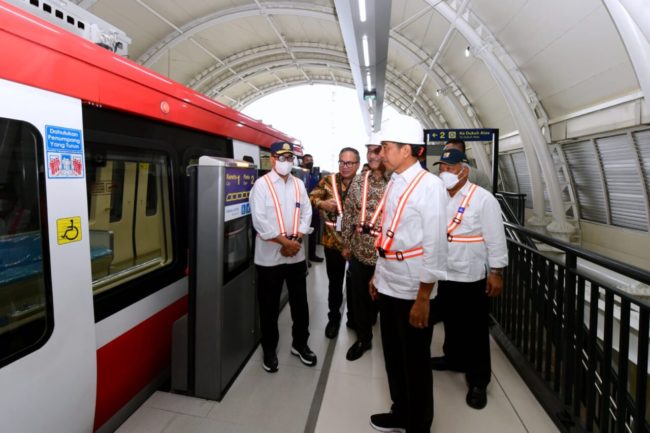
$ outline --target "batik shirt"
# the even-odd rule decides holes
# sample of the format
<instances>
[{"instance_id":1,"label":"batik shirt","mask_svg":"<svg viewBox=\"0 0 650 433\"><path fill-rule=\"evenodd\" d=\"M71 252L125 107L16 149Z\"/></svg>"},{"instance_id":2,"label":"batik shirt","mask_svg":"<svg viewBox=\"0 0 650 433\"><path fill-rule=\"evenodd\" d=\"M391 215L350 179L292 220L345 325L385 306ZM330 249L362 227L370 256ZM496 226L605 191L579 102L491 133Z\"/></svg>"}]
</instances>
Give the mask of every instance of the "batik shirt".
<instances>
[{"instance_id":1,"label":"batik shirt","mask_svg":"<svg viewBox=\"0 0 650 433\"><path fill-rule=\"evenodd\" d=\"M315 188L309 194L312 205L318 210L321 202L334 198L334 194L332 189L331 176L329 175L323 177ZM341 232L336 232L336 227L325 223L325 229L322 236L322 243L324 247L335 249L341 251L343 248L343 242ZM336 173L336 181L339 196L342 202L341 205L343 207L345 202L349 186L347 186L343 183L339 173ZM320 214L323 222L336 223L337 217L337 211L329 212L320 209Z\"/></svg>"}]
</instances>

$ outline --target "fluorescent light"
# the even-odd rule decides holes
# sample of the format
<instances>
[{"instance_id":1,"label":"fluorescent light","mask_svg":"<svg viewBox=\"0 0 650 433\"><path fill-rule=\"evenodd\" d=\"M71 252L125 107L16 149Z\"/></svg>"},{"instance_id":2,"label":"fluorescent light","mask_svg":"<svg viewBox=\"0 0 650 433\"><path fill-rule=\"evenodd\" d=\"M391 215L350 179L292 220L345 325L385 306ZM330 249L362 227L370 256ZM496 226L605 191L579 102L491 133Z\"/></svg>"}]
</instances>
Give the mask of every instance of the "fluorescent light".
<instances>
[{"instance_id":1,"label":"fluorescent light","mask_svg":"<svg viewBox=\"0 0 650 433\"><path fill-rule=\"evenodd\" d=\"M469 46L468 46L465 51L465 57L469 57L471 55L471 51Z\"/></svg>"},{"instance_id":2,"label":"fluorescent light","mask_svg":"<svg viewBox=\"0 0 650 433\"><path fill-rule=\"evenodd\" d=\"M371 76L370 72L367 72L366 78L367 80L367 90L370 91L372 90L372 87Z\"/></svg>"},{"instance_id":3,"label":"fluorescent light","mask_svg":"<svg viewBox=\"0 0 650 433\"><path fill-rule=\"evenodd\" d=\"M362 40L362 41L364 60L365 67L369 67L369 56L368 39L367 35L363 35Z\"/></svg>"},{"instance_id":4,"label":"fluorescent light","mask_svg":"<svg viewBox=\"0 0 650 433\"><path fill-rule=\"evenodd\" d=\"M365 0L359 0L359 11L360 21L362 22L366 22L367 17L366 16L366 5Z\"/></svg>"}]
</instances>

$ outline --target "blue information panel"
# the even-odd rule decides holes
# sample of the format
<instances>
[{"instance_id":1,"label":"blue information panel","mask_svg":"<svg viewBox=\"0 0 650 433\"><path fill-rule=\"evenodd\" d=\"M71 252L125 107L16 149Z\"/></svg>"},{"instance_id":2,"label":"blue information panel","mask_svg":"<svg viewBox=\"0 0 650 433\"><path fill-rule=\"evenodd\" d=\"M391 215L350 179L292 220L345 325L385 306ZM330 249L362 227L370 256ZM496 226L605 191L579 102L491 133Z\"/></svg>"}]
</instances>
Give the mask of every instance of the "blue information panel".
<instances>
[{"instance_id":1,"label":"blue information panel","mask_svg":"<svg viewBox=\"0 0 650 433\"><path fill-rule=\"evenodd\" d=\"M226 167L225 204L225 222L250 214L250 210L249 199L250 191L257 177L257 169L252 168Z\"/></svg>"},{"instance_id":2,"label":"blue information panel","mask_svg":"<svg viewBox=\"0 0 650 433\"><path fill-rule=\"evenodd\" d=\"M492 141L494 130L490 129L427 129L425 132L428 142L445 141L457 139L457 140L470 141Z\"/></svg>"}]
</instances>

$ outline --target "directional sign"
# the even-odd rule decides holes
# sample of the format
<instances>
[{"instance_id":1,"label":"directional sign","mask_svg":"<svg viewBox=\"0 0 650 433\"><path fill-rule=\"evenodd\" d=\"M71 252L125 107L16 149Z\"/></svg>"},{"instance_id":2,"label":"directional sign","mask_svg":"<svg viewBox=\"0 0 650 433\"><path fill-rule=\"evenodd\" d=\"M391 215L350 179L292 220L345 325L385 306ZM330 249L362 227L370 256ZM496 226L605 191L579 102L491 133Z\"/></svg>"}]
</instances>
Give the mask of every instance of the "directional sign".
<instances>
[{"instance_id":1,"label":"directional sign","mask_svg":"<svg viewBox=\"0 0 650 433\"><path fill-rule=\"evenodd\" d=\"M428 129L424 131L429 142L454 140L454 139L466 141L492 141L495 130L491 129Z\"/></svg>"}]
</instances>

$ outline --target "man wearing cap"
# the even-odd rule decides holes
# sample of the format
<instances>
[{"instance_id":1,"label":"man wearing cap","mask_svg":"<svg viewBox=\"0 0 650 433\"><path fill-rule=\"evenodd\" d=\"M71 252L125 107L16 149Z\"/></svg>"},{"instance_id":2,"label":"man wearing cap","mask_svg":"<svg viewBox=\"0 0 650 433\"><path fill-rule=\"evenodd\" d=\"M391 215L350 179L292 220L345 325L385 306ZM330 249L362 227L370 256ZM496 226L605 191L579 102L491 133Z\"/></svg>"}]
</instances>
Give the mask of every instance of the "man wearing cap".
<instances>
[{"instance_id":1,"label":"man wearing cap","mask_svg":"<svg viewBox=\"0 0 650 433\"><path fill-rule=\"evenodd\" d=\"M354 148L346 147L339 152L339 172L323 178L310 194L311 203L321 211L321 216L325 224L325 230L322 237L322 243L324 247L327 274L329 282L328 295L328 323L325 330L326 338L334 338L338 333L341 317L340 311L343 298L343 283L345 276L346 259L342 256L343 242L341 234L342 228L343 207L347 196L349 186L359 167L360 159L358 151ZM348 324L352 327L354 322L352 306L349 293L347 297L348 317Z\"/></svg>"},{"instance_id":2,"label":"man wearing cap","mask_svg":"<svg viewBox=\"0 0 650 433\"><path fill-rule=\"evenodd\" d=\"M451 370L465 372L469 390L465 402L472 408L481 409L487 405L486 387L490 381L491 371L489 339L489 298L501 294L503 283L502 278L503 268L507 265L508 257L504 227L499 204L492 194L483 188L468 181L470 167L464 153L456 148L444 150L440 160L440 176L448 192L449 198L447 206L447 230L448 250L447 279L441 282L435 302L441 314L445 329L444 356L431 358L433 370Z\"/></svg>"},{"instance_id":3,"label":"man wearing cap","mask_svg":"<svg viewBox=\"0 0 650 433\"><path fill-rule=\"evenodd\" d=\"M409 433L430 433L433 416L433 381L430 366L430 349L432 333L429 311L437 282L446 278L447 249L445 211L447 198L441 180L423 169L418 160L425 150L422 128L417 120L409 118L402 122L386 121L382 127L381 138L383 164L394 173L386 189L381 226L376 244L379 257L369 288L372 297L379 300L382 345L392 405L390 412L372 415L370 421L372 427L381 431L405 431Z\"/></svg>"},{"instance_id":4,"label":"man wearing cap","mask_svg":"<svg viewBox=\"0 0 650 433\"><path fill-rule=\"evenodd\" d=\"M345 203L343 217L343 229L342 234L344 246L342 255L350 260L350 290L348 290L354 310L354 326L357 336L357 340L348 350L346 358L351 361L360 358L364 352L371 348L372 334L372 327L377 318L377 303L371 299L368 289L368 284L374 272L377 254L374 245L379 225L379 216L378 205L384 193L388 180L380 154L381 148L377 134L373 134L366 145L369 170L356 176L352 182Z\"/></svg>"},{"instance_id":5,"label":"man wearing cap","mask_svg":"<svg viewBox=\"0 0 650 433\"><path fill-rule=\"evenodd\" d=\"M489 176L483 171L477 168L471 168L469 176L469 182L476 184L485 189L489 191L491 190L491 180ZM464 140L456 139L448 140L443 149L443 152L452 149L457 149L466 155L466 145Z\"/></svg>"},{"instance_id":6,"label":"man wearing cap","mask_svg":"<svg viewBox=\"0 0 650 433\"><path fill-rule=\"evenodd\" d=\"M263 359L263 368L268 372L275 372L279 369L276 351L279 338L278 325L280 295L284 281L287 284L291 314L293 320L291 353L299 358L304 365L313 366L317 364L317 356L308 348L309 326L309 314L306 290L306 274L307 270L302 242L303 236L310 232L311 208L304 184L291 174L294 157L292 143L277 142L270 145L272 170L257 180L250 192L250 204L253 224L257 233L254 260L257 271L257 287L262 335Z\"/></svg>"}]
</instances>

